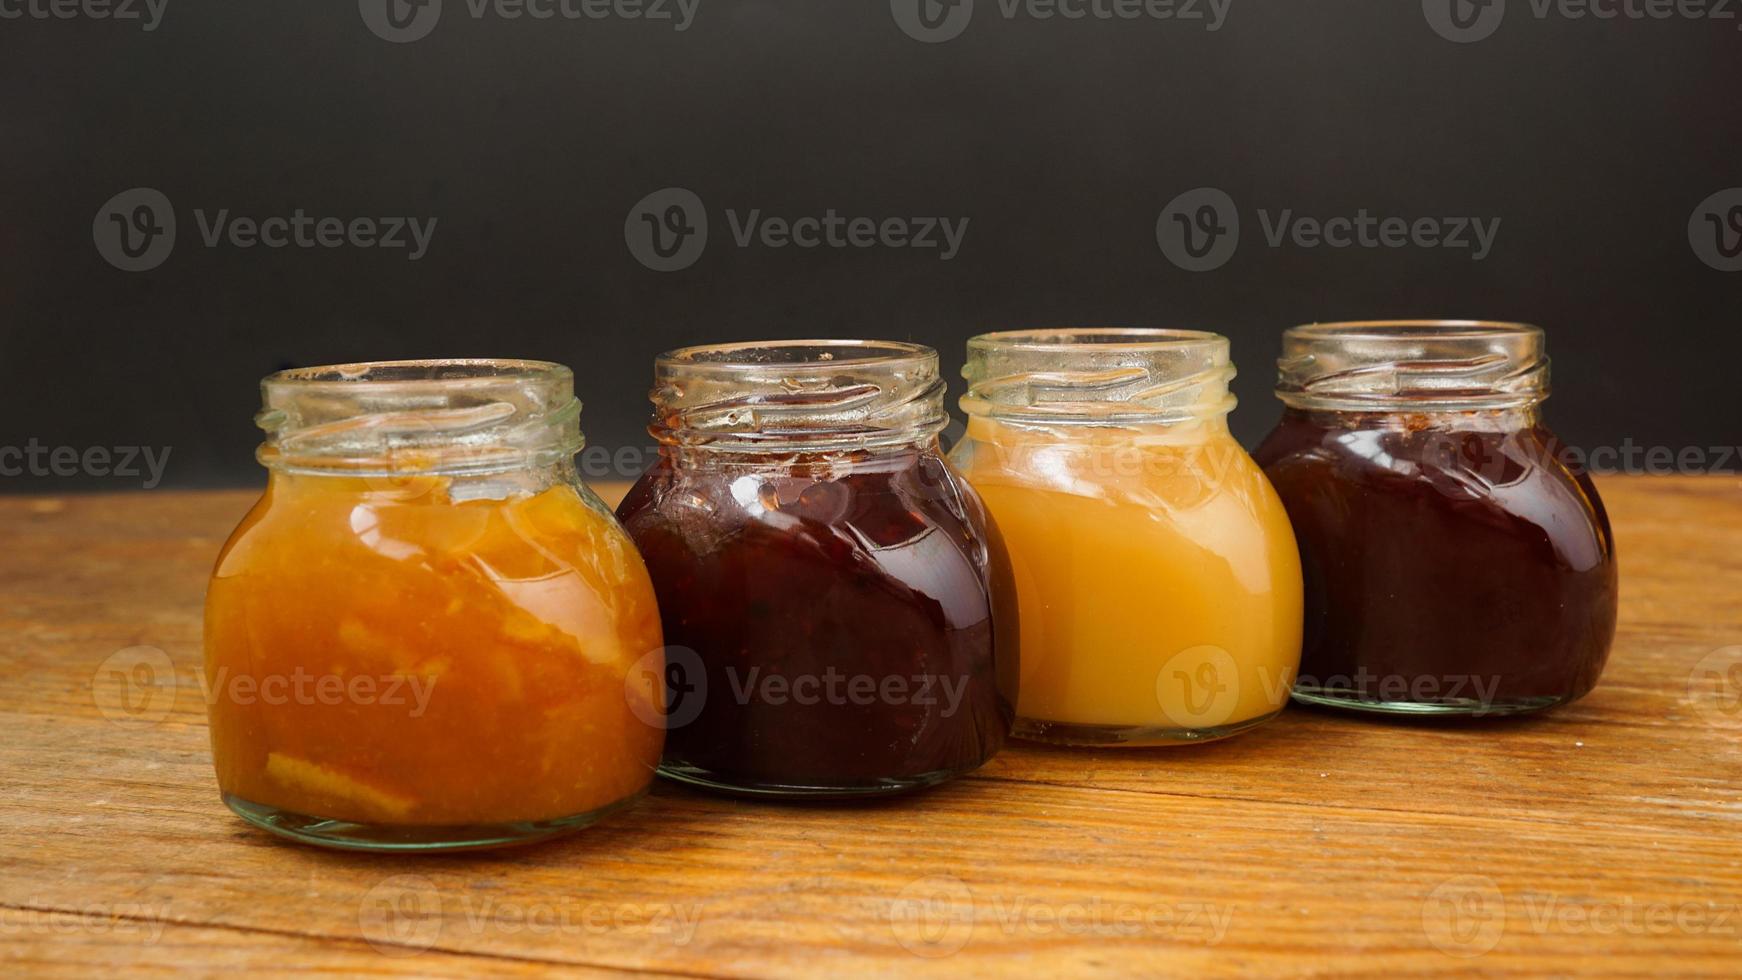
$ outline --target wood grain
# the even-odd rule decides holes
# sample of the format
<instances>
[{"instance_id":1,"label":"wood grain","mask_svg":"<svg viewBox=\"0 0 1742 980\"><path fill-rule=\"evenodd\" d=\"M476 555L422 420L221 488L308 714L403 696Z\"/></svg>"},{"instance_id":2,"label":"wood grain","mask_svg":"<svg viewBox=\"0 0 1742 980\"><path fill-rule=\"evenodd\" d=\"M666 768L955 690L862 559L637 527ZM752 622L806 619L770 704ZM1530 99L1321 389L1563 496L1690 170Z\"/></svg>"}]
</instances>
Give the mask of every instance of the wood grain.
<instances>
[{"instance_id":1,"label":"wood grain","mask_svg":"<svg viewBox=\"0 0 1742 980\"><path fill-rule=\"evenodd\" d=\"M0 795L0 969L12 974L86 976L123 967L196 976L237 970L457 976L644 971L683 976L1013 974L1402 976L1465 973L1737 976L1742 970L1742 683L1695 671L1742 641L1742 483L1732 478L1612 478L1601 484L1616 524L1622 567L1621 629L1604 683L1585 701L1535 719L1467 724L1370 722L1296 709L1249 736L1177 751L1078 752L1017 744L975 775L918 797L863 806L785 806L718 799L662 784L629 815L545 846L481 855L390 857L331 853L283 843L234 819L216 798L199 684L201 594L216 549L253 497L233 492L0 498L0 751L7 791ZM112 666L161 649L172 669L130 692Z\"/></svg>"}]
</instances>

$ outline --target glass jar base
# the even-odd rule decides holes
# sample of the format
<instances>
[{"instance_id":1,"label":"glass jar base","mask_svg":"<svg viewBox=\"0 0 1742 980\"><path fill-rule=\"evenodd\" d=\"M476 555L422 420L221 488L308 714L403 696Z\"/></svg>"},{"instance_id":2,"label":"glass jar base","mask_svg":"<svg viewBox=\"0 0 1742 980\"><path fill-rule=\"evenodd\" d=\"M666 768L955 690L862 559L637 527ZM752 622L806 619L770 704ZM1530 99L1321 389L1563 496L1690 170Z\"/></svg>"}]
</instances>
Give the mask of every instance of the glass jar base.
<instances>
[{"instance_id":1,"label":"glass jar base","mask_svg":"<svg viewBox=\"0 0 1742 980\"><path fill-rule=\"evenodd\" d=\"M306 815L249 801L229 793L221 794L226 805L250 824L301 843L342 850L389 852L425 852L477 850L535 843L579 830L631 804L644 795L646 790L591 812L547 820L480 824L413 826L367 824Z\"/></svg>"},{"instance_id":2,"label":"glass jar base","mask_svg":"<svg viewBox=\"0 0 1742 980\"><path fill-rule=\"evenodd\" d=\"M1485 718L1533 713L1575 700L1577 696L1545 696L1489 699L1448 698L1431 701L1417 701L1386 699L1354 690L1297 686L1292 693L1293 700L1302 704L1348 711L1396 716Z\"/></svg>"},{"instance_id":3,"label":"glass jar base","mask_svg":"<svg viewBox=\"0 0 1742 980\"><path fill-rule=\"evenodd\" d=\"M1282 712L1278 711L1223 725L1193 728L1168 726L1105 726L1058 722L1018 717L1012 732L1013 737L1055 745L1077 747L1163 747L1209 742L1237 735L1270 721Z\"/></svg>"},{"instance_id":4,"label":"glass jar base","mask_svg":"<svg viewBox=\"0 0 1742 980\"><path fill-rule=\"evenodd\" d=\"M762 782L752 783L732 779L711 771L684 765L660 765L659 775L675 782L721 794L754 799L816 800L820 801L861 799L894 796L921 790L945 782L962 774L953 770L925 773L913 776L882 779L871 785L844 787Z\"/></svg>"}]
</instances>

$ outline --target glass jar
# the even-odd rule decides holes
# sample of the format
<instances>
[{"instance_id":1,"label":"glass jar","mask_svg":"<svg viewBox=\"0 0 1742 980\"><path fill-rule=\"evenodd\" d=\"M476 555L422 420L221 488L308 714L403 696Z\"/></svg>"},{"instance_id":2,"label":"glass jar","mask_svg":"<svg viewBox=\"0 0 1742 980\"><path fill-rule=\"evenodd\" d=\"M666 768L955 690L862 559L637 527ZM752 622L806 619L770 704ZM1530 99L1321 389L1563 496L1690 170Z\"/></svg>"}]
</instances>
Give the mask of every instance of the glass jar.
<instances>
[{"instance_id":1,"label":"glass jar","mask_svg":"<svg viewBox=\"0 0 1742 980\"><path fill-rule=\"evenodd\" d=\"M1023 623L1017 736L1062 744L1146 746L1205 741L1245 731L1275 716L1285 706L1300 652L1301 573L1288 520L1267 479L1230 434L1225 417L1235 404L1227 384L1234 375L1227 339L1208 332L1150 329L1051 329L989 333L970 339L965 374L971 388L960 404L970 417L968 432L951 456L982 496L1010 548Z\"/></svg>"},{"instance_id":2,"label":"glass jar","mask_svg":"<svg viewBox=\"0 0 1742 980\"><path fill-rule=\"evenodd\" d=\"M1577 699L1596 685L1617 623L1617 576L1612 532L1595 487L1541 420L1540 404L1548 396L1548 363L1541 329L1521 324L1456 321L1321 323L1285 332L1276 393L1286 406L1283 419L1256 452L1290 512L1302 552L1307 594L1304 656L1295 699L1331 707L1398 714L1497 715L1532 711Z\"/></svg>"},{"instance_id":3,"label":"glass jar","mask_svg":"<svg viewBox=\"0 0 1742 980\"><path fill-rule=\"evenodd\" d=\"M224 801L257 826L306 842L355 849L457 849L525 842L581 827L636 798L648 788L662 745L660 671L630 668L662 655L657 610L645 567L609 511L578 479L572 462L581 440L570 370L556 364L508 359L366 363L285 371L264 379L260 460L270 472L266 492L224 545L210 583L205 612L205 661L213 755Z\"/></svg>"},{"instance_id":4,"label":"glass jar","mask_svg":"<svg viewBox=\"0 0 1742 980\"><path fill-rule=\"evenodd\" d=\"M977 498L942 457L937 434L946 422L935 350L894 342L801 340L686 348L659 356L652 398L660 456L624 499L617 513L648 562L670 645L668 737L661 773L681 782L739 794L779 797L850 797L897 793L937 783L978 767L1002 747L1015 699L1017 635L1013 611L1007 608L1008 565Z\"/></svg>"}]
</instances>

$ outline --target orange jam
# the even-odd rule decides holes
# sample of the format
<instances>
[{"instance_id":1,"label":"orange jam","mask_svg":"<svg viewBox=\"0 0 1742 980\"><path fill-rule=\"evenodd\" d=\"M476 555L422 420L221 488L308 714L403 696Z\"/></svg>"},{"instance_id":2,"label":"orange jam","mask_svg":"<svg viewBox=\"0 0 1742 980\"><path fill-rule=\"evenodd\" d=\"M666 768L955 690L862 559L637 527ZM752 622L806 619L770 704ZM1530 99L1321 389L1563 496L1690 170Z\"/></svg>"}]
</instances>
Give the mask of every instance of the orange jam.
<instances>
[{"instance_id":1,"label":"orange jam","mask_svg":"<svg viewBox=\"0 0 1742 980\"><path fill-rule=\"evenodd\" d=\"M497 499L457 499L449 477L372 478L273 472L267 492L222 549L210 587L205 619L206 673L213 751L220 788L232 806L388 827L538 823L594 814L645 790L661 755L663 693L659 670L631 669L663 643L654 597L645 567L627 537L598 502L567 483Z\"/></svg>"}]
</instances>

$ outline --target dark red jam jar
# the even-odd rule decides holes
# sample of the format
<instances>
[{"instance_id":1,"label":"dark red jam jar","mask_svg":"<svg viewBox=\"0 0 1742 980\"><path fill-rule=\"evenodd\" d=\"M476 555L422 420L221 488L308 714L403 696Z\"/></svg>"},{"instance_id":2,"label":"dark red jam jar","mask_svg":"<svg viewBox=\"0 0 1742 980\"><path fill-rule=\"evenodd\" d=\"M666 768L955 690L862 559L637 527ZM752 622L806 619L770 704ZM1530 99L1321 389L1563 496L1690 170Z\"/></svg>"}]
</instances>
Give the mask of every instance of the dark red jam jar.
<instances>
[{"instance_id":1,"label":"dark red jam jar","mask_svg":"<svg viewBox=\"0 0 1742 980\"><path fill-rule=\"evenodd\" d=\"M1013 723L1019 641L1009 565L979 499L941 455L938 434L946 423L936 351L903 343L805 340L687 348L658 357L653 399L660 457L620 504L618 515L645 558L657 594L667 646L667 742L661 772L670 778L716 790L774 797L851 797L894 793L928 786L977 768L1001 747Z\"/></svg>"},{"instance_id":2,"label":"dark red jam jar","mask_svg":"<svg viewBox=\"0 0 1742 980\"><path fill-rule=\"evenodd\" d=\"M1533 711L1572 701L1591 691L1602 671L1616 627L1617 577L1612 529L1594 485L1541 419L1540 405L1549 392L1543 331L1521 324L1454 321L1311 324L1286 331L1276 394L1287 405L1282 421L1255 452L1290 514L1302 555L1305 590L1304 649L1295 700L1325 706L1396 714L1499 715Z\"/></svg>"}]
</instances>

